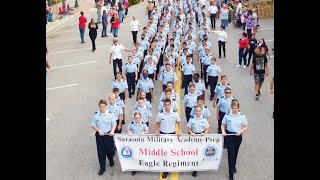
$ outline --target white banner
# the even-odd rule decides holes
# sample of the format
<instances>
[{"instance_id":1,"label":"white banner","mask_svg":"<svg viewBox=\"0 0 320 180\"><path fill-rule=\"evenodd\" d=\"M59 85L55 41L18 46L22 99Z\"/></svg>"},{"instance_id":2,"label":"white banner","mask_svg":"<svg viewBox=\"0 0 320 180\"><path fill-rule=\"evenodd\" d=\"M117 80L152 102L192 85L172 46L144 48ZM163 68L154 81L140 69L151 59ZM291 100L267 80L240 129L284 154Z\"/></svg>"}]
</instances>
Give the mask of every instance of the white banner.
<instances>
[{"instance_id":1,"label":"white banner","mask_svg":"<svg viewBox=\"0 0 320 180\"><path fill-rule=\"evenodd\" d=\"M223 139L221 134L209 134L204 136L198 135L194 136L188 135L183 135L179 138L175 135L163 135L159 136L153 135L145 135L143 136L139 135L115 134L114 139L122 170L123 171L157 171L172 172L195 171L210 171L218 169L222 155L223 147Z\"/></svg>"}]
</instances>

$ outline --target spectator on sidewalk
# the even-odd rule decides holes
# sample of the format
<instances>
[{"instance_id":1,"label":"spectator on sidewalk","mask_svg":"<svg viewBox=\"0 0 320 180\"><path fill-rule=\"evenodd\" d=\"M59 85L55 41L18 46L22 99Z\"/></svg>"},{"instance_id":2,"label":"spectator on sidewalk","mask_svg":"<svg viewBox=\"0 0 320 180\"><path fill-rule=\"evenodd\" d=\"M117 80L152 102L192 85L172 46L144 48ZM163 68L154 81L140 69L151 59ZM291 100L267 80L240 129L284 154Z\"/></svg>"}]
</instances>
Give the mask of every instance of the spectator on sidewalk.
<instances>
[{"instance_id":1,"label":"spectator on sidewalk","mask_svg":"<svg viewBox=\"0 0 320 180\"><path fill-rule=\"evenodd\" d=\"M123 23L124 7L124 6L122 2L122 0L120 0L117 5L118 5L118 11L120 23Z\"/></svg>"},{"instance_id":2,"label":"spectator on sidewalk","mask_svg":"<svg viewBox=\"0 0 320 180\"><path fill-rule=\"evenodd\" d=\"M93 17L88 25L89 31L89 36L91 40L92 44L92 51L93 53L96 49L95 42L95 38L96 40L97 34L98 24L96 23L94 18Z\"/></svg>"},{"instance_id":3,"label":"spectator on sidewalk","mask_svg":"<svg viewBox=\"0 0 320 180\"><path fill-rule=\"evenodd\" d=\"M119 14L114 14L113 19L111 21L112 27L112 31L114 38L117 38L118 36L118 30L120 27L120 21L118 15Z\"/></svg>"},{"instance_id":4,"label":"spectator on sidewalk","mask_svg":"<svg viewBox=\"0 0 320 180\"><path fill-rule=\"evenodd\" d=\"M133 43L136 44L137 40L137 35L140 28L139 22L140 21L136 20L135 16L132 17L133 19L130 23L131 30L133 38Z\"/></svg>"},{"instance_id":5,"label":"spectator on sidewalk","mask_svg":"<svg viewBox=\"0 0 320 180\"><path fill-rule=\"evenodd\" d=\"M106 10L104 11L108 12L107 8L104 4L101 8L101 23L102 21L103 11Z\"/></svg>"},{"instance_id":6,"label":"spectator on sidewalk","mask_svg":"<svg viewBox=\"0 0 320 180\"><path fill-rule=\"evenodd\" d=\"M103 28L101 37L108 37L108 35L106 34L108 22L107 17L107 13L105 9L103 12L102 18L102 22Z\"/></svg>"},{"instance_id":7,"label":"spectator on sidewalk","mask_svg":"<svg viewBox=\"0 0 320 180\"><path fill-rule=\"evenodd\" d=\"M128 0L124 0L125 14L124 18L125 17L126 17L128 13L129 4Z\"/></svg>"},{"instance_id":8,"label":"spectator on sidewalk","mask_svg":"<svg viewBox=\"0 0 320 180\"><path fill-rule=\"evenodd\" d=\"M110 30L111 34L112 32L112 26L111 22L114 21L112 19L114 16L114 14L118 14L118 12L116 10L115 6L112 6L112 8L110 12L109 10L108 16L110 16L111 17L110 22L111 27Z\"/></svg>"},{"instance_id":9,"label":"spectator on sidewalk","mask_svg":"<svg viewBox=\"0 0 320 180\"><path fill-rule=\"evenodd\" d=\"M85 30L85 26L87 22L87 20L85 16L84 17L84 12L82 11L80 12L81 16L79 18L79 28L81 40L81 43L85 43L84 38Z\"/></svg>"},{"instance_id":10,"label":"spectator on sidewalk","mask_svg":"<svg viewBox=\"0 0 320 180\"><path fill-rule=\"evenodd\" d=\"M100 1L96 2L97 14L98 14L97 23L98 24L102 23L101 22L101 9L103 5L103 0L98 0Z\"/></svg>"}]
</instances>

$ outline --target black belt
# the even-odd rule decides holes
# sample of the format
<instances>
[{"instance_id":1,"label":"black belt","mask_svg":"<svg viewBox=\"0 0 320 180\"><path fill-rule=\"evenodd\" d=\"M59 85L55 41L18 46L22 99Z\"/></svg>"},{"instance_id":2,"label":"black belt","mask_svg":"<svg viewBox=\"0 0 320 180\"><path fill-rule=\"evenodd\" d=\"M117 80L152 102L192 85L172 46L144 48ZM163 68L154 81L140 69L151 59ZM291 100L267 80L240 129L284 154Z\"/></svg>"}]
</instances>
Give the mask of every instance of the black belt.
<instances>
[{"instance_id":1,"label":"black belt","mask_svg":"<svg viewBox=\"0 0 320 180\"><path fill-rule=\"evenodd\" d=\"M204 131L199 133L194 133L196 134L200 134L206 132Z\"/></svg>"},{"instance_id":2,"label":"black belt","mask_svg":"<svg viewBox=\"0 0 320 180\"><path fill-rule=\"evenodd\" d=\"M161 131L160 130L160 134L175 134L175 132L169 133L165 133Z\"/></svg>"},{"instance_id":3,"label":"black belt","mask_svg":"<svg viewBox=\"0 0 320 180\"><path fill-rule=\"evenodd\" d=\"M135 74L135 72L127 72L127 74Z\"/></svg>"},{"instance_id":4,"label":"black belt","mask_svg":"<svg viewBox=\"0 0 320 180\"><path fill-rule=\"evenodd\" d=\"M236 132L231 132L227 130L226 129L226 133L229 134L236 134Z\"/></svg>"},{"instance_id":5,"label":"black belt","mask_svg":"<svg viewBox=\"0 0 320 180\"><path fill-rule=\"evenodd\" d=\"M217 78L219 76L210 76L208 77L213 77Z\"/></svg>"},{"instance_id":6,"label":"black belt","mask_svg":"<svg viewBox=\"0 0 320 180\"><path fill-rule=\"evenodd\" d=\"M210 63L209 65L203 64L206 66L210 66Z\"/></svg>"}]
</instances>

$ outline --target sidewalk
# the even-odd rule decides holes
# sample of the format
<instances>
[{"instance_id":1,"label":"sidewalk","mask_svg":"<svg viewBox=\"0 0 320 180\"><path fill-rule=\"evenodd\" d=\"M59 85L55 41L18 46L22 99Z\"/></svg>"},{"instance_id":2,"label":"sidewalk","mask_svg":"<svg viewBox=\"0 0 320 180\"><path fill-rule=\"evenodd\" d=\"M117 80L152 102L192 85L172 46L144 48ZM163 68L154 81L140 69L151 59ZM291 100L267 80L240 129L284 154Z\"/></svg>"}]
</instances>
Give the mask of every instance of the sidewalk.
<instances>
[{"instance_id":1,"label":"sidewalk","mask_svg":"<svg viewBox=\"0 0 320 180\"><path fill-rule=\"evenodd\" d=\"M79 6L78 8L74 8L75 0L67 0L66 3L66 7L69 3L70 8L73 8L75 9L73 10L71 15L68 15L64 16L60 19L59 20L60 15L58 14L59 12L59 7L62 7L62 2L54 5L50 6L52 13L53 11L54 21L47 24L46 27L46 33L47 35L55 30L60 27L64 26L70 20L72 20L80 16L80 12L83 11L85 12L92 8L95 8L95 2L92 0L78 0L78 4Z\"/></svg>"}]
</instances>

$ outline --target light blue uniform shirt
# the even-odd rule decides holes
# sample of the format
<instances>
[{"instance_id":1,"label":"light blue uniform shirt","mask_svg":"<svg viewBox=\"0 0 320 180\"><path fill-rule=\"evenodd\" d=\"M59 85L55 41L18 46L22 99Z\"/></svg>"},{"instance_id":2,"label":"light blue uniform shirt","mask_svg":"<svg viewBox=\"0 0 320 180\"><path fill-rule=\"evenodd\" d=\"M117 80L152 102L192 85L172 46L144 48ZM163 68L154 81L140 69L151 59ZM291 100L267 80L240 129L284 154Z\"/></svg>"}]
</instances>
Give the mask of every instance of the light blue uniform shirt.
<instances>
[{"instance_id":1,"label":"light blue uniform shirt","mask_svg":"<svg viewBox=\"0 0 320 180\"><path fill-rule=\"evenodd\" d=\"M129 130L134 134L139 134L143 132L147 132L149 129L147 125L141 122L138 124L134 122L136 121L132 121L128 126L128 130Z\"/></svg>"},{"instance_id":2,"label":"light blue uniform shirt","mask_svg":"<svg viewBox=\"0 0 320 180\"><path fill-rule=\"evenodd\" d=\"M128 73L132 73L138 70L137 68L137 64L131 63L133 64L127 63L125 65L125 71Z\"/></svg>"},{"instance_id":3,"label":"light blue uniform shirt","mask_svg":"<svg viewBox=\"0 0 320 180\"><path fill-rule=\"evenodd\" d=\"M209 125L207 120L201 116L199 117L201 118L196 117L190 118L190 120L188 122L187 127L190 128L191 128L192 132L196 133L200 133L204 132L206 128L209 128Z\"/></svg>"},{"instance_id":4,"label":"light blue uniform shirt","mask_svg":"<svg viewBox=\"0 0 320 180\"><path fill-rule=\"evenodd\" d=\"M147 50L149 45L149 41L145 38L145 39L140 41L140 44L143 48L143 50Z\"/></svg>"},{"instance_id":5,"label":"light blue uniform shirt","mask_svg":"<svg viewBox=\"0 0 320 180\"><path fill-rule=\"evenodd\" d=\"M113 106L112 106L109 104L108 104L106 109L111 112L114 116L114 120L118 120L119 119L119 115L122 115L123 113L122 108L116 104Z\"/></svg>"},{"instance_id":6,"label":"light blue uniform shirt","mask_svg":"<svg viewBox=\"0 0 320 180\"><path fill-rule=\"evenodd\" d=\"M175 112L178 110L178 105L176 100L174 99L170 99L171 101L171 110ZM159 108L160 112L165 110L164 103L163 104L164 100L165 99L162 99L159 104Z\"/></svg>"},{"instance_id":7,"label":"light blue uniform shirt","mask_svg":"<svg viewBox=\"0 0 320 180\"><path fill-rule=\"evenodd\" d=\"M198 95L197 93L193 94L191 94L190 92L184 96L183 103L186 104L187 107L192 108L197 104L197 99Z\"/></svg>"},{"instance_id":8,"label":"light blue uniform shirt","mask_svg":"<svg viewBox=\"0 0 320 180\"><path fill-rule=\"evenodd\" d=\"M205 65L210 65L211 63L211 59L212 57L210 53L209 56L204 55L203 57L202 55L201 62L202 63Z\"/></svg>"},{"instance_id":9,"label":"light blue uniform shirt","mask_svg":"<svg viewBox=\"0 0 320 180\"><path fill-rule=\"evenodd\" d=\"M222 124L226 125L229 132L236 132L240 131L242 125L243 125L247 126L248 124L247 120L244 114L240 112L239 111L237 115L235 115L231 112L228 112L224 117L222 121Z\"/></svg>"},{"instance_id":10,"label":"light blue uniform shirt","mask_svg":"<svg viewBox=\"0 0 320 180\"><path fill-rule=\"evenodd\" d=\"M126 88L127 90L128 87L127 82L125 80L121 79L120 82L117 80L113 80L112 83L112 89L115 88L119 88L120 93L124 92Z\"/></svg>"},{"instance_id":11,"label":"light blue uniform shirt","mask_svg":"<svg viewBox=\"0 0 320 180\"><path fill-rule=\"evenodd\" d=\"M163 112L161 112L157 115L156 122L161 124L159 130L164 133L171 133L176 132L176 123L180 122L181 120L179 116L176 112L170 111L169 113L165 111Z\"/></svg>"},{"instance_id":12,"label":"light blue uniform shirt","mask_svg":"<svg viewBox=\"0 0 320 180\"><path fill-rule=\"evenodd\" d=\"M112 126L117 125L117 123L115 119L113 114L110 111L106 110L107 111L103 114L102 114L99 109L98 111L94 113L92 120L92 126L94 126L98 128L106 134L112 130Z\"/></svg>"},{"instance_id":13,"label":"light blue uniform shirt","mask_svg":"<svg viewBox=\"0 0 320 180\"><path fill-rule=\"evenodd\" d=\"M144 59L144 62L147 63L148 63L148 59L151 55L152 57L153 62L155 65L158 61L157 57L154 55L147 54Z\"/></svg>"},{"instance_id":14,"label":"light blue uniform shirt","mask_svg":"<svg viewBox=\"0 0 320 180\"><path fill-rule=\"evenodd\" d=\"M139 105L134 111L133 115L135 112L140 112L141 114L141 120L143 123L147 123L152 116L151 110L145 106L144 106L142 109Z\"/></svg>"},{"instance_id":15,"label":"light blue uniform shirt","mask_svg":"<svg viewBox=\"0 0 320 180\"><path fill-rule=\"evenodd\" d=\"M146 80L142 78L140 78L137 83L136 89L137 88L139 88L142 92L149 93L150 93L150 89L155 87L154 86L154 85L152 80L148 78Z\"/></svg>"},{"instance_id":16,"label":"light blue uniform shirt","mask_svg":"<svg viewBox=\"0 0 320 180\"><path fill-rule=\"evenodd\" d=\"M221 69L219 65L215 64L216 65L211 64L207 69L207 72L209 76L218 76L218 75L221 71Z\"/></svg>"},{"instance_id":17,"label":"light blue uniform shirt","mask_svg":"<svg viewBox=\"0 0 320 180\"><path fill-rule=\"evenodd\" d=\"M180 56L180 60L181 66L184 66L185 65L187 61L186 62L186 57L187 56L184 55Z\"/></svg>"},{"instance_id":18,"label":"light blue uniform shirt","mask_svg":"<svg viewBox=\"0 0 320 180\"><path fill-rule=\"evenodd\" d=\"M151 64L147 63L143 68L143 69L147 69L149 74L154 74L154 73L157 69L155 65L153 64Z\"/></svg>"},{"instance_id":19,"label":"light blue uniform shirt","mask_svg":"<svg viewBox=\"0 0 320 180\"><path fill-rule=\"evenodd\" d=\"M151 110L152 106L150 102L151 101L149 101L146 99L145 98L144 104L147 108ZM138 102L136 100L134 107L134 109L138 108L139 106Z\"/></svg>"},{"instance_id":20,"label":"light blue uniform shirt","mask_svg":"<svg viewBox=\"0 0 320 180\"><path fill-rule=\"evenodd\" d=\"M194 65L190 63L191 64L187 64L187 63L182 67L181 71L183 71L184 75L192 75L195 70L195 69Z\"/></svg>"},{"instance_id":21,"label":"light blue uniform shirt","mask_svg":"<svg viewBox=\"0 0 320 180\"><path fill-rule=\"evenodd\" d=\"M166 85L168 81L170 81L174 82L178 80L177 76L175 72L171 70L170 72L165 71L160 74L159 80L162 81L162 84Z\"/></svg>"},{"instance_id":22,"label":"light blue uniform shirt","mask_svg":"<svg viewBox=\"0 0 320 180\"><path fill-rule=\"evenodd\" d=\"M223 96L222 96L219 101L217 105L220 109L221 112L226 113L230 111L231 107L231 101L236 98L232 96L231 95L231 99L230 97L229 99Z\"/></svg>"},{"instance_id":23,"label":"light blue uniform shirt","mask_svg":"<svg viewBox=\"0 0 320 180\"><path fill-rule=\"evenodd\" d=\"M123 101L120 97L116 98L115 99L115 104L116 104L122 108L126 107L125 106L124 102Z\"/></svg>"},{"instance_id":24,"label":"light blue uniform shirt","mask_svg":"<svg viewBox=\"0 0 320 180\"><path fill-rule=\"evenodd\" d=\"M189 54L193 54L193 53L196 48L192 43L191 44L187 44L188 52Z\"/></svg>"},{"instance_id":25,"label":"light blue uniform shirt","mask_svg":"<svg viewBox=\"0 0 320 180\"><path fill-rule=\"evenodd\" d=\"M202 117L206 119L211 116L211 114L208 107L204 105L203 106L201 110L201 115L204 116ZM190 114L193 118L196 114L195 111L195 107L197 106L194 106L191 111Z\"/></svg>"},{"instance_id":26,"label":"light blue uniform shirt","mask_svg":"<svg viewBox=\"0 0 320 180\"><path fill-rule=\"evenodd\" d=\"M223 95L224 97L224 91L226 87L232 88L231 87L229 83L225 83L227 84L223 86L223 85L219 83L219 84L216 85L214 92L217 93L217 99L220 99Z\"/></svg>"},{"instance_id":27,"label":"light blue uniform shirt","mask_svg":"<svg viewBox=\"0 0 320 180\"><path fill-rule=\"evenodd\" d=\"M132 58L133 56L133 63L137 65L140 63L140 56L141 58L140 52L138 55L138 53L134 56L133 54Z\"/></svg>"}]
</instances>

